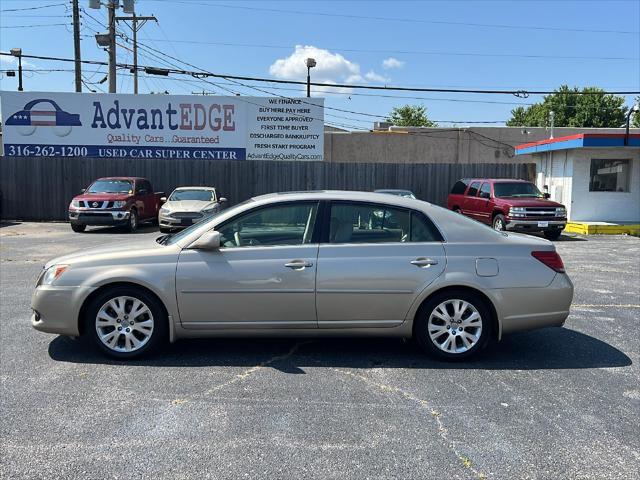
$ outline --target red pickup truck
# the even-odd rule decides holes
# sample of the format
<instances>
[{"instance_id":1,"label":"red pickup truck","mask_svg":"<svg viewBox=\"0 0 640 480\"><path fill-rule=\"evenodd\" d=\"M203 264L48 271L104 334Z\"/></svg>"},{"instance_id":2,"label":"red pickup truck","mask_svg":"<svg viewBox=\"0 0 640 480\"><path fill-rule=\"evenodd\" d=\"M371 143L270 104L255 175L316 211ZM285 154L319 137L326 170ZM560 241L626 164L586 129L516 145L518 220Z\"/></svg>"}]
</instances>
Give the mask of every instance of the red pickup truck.
<instances>
[{"instance_id":1,"label":"red pickup truck","mask_svg":"<svg viewBox=\"0 0 640 480\"><path fill-rule=\"evenodd\" d=\"M156 222L164 192L154 192L151 183L146 178L132 177L108 177L96 179L88 188L82 190L80 195L74 197L69 206L69 219L74 232L83 232L87 225L123 226L130 232L137 230L139 224L148 221Z\"/></svg>"},{"instance_id":2,"label":"red pickup truck","mask_svg":"<svg viewBox=\"0 0 640 480\"><path fill-rule=\"evenodd\" d=\"M546 238L553 240L559 238L567 222L566 209L563 205L548 199L549 195L541 193L534 183L522 180L500 179L460 179L453 187L449 195L447 204L448 208L492 226L497 230L512 230L524 232L542 232Z\"/></svg>"}]
</instances>

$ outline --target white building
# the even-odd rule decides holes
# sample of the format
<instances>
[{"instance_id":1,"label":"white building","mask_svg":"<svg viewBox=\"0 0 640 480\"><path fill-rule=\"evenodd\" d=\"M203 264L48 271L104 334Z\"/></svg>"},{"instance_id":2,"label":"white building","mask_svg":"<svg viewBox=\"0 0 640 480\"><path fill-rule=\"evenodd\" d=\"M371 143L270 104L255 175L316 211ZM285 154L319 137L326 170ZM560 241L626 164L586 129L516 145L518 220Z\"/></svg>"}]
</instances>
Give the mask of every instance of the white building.
<instances>
[{"instance_id":1,"label":"white building","mask_svg":"<svg viewBox=\"0 0 640 480\"><path fill-rule=\"evenodd\" d=\"M562 203L567 207L569 222L585 223L640 224L640 134L630 134L625 142L625 134L596 134L584 133L523 144L516 147L516 155L532 154L536 165L538 187L542 190L546 188L552 199Z\"/></svg>"}]
</instances>

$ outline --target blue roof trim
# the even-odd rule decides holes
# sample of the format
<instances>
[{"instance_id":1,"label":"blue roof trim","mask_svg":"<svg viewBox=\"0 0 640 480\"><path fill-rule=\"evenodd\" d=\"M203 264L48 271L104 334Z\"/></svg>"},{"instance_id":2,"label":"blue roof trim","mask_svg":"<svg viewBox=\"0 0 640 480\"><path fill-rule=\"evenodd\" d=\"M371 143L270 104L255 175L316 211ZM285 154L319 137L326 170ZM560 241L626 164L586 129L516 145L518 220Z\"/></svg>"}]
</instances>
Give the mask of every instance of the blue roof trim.
<instances>
[{"instance_id":1,"label":"blue roof trim","mask_svg":"<svg viewBox=\"0 0 640 480\"><path fill-rule=\"evenodd\" d=\"M571 149L576 148L609 147L617 147L624 148L624 138L619 136L613 137L596 137L584 136L586 137L531 146L523 148L516 149L515 154L520 155L539 153L550 151ZM634 135L629 137L628 147L640 147L640 137Z\"/></svg>"}]
</instances>

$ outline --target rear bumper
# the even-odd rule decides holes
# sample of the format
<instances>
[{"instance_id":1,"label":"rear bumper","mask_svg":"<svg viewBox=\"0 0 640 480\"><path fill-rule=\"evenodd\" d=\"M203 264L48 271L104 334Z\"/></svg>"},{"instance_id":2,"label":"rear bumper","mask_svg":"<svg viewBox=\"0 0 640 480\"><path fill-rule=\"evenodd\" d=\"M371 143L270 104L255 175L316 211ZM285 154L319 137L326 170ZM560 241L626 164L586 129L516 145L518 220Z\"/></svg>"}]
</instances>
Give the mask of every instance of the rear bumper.
<instances>
[{"instance_id":1,"label":"rear bumper","mask_svg":"<svg viewBox=\"0 0 640 480\"><path fill-rule=\"evenodd\" d=\"M72 224L93 225L120 225L128 222L129 216L129 211L89 211L75 210L77 211L69 210L69 219Z\"/></svg>"},{"instance_id":2,"label":"rear bumper","mask_svg":"<svg viewBox=\"0 0 640 480\"><path fill-rule=\"evenodd\" d=\"M562 220L528 220L512 218L505 219L505 227L507 230L534 231L552 230L559 229L561 230L565 228L567 222L566 219Z\"/></svg>"},{"instance_id":3,"label":"rear bumper","mask_svg":"<svg viewBox=\"0 0 640 480\"><path fill-rule=\"evenodd\" d=\"M500 335L521 331L553 326L562 326L570 312L570 307L573 297L574 287L568 275L559 272L548 286L539 288L511 288L494 290L496 305L499 309L498 314L500 321Z\"/></svg>"}]
</instances>

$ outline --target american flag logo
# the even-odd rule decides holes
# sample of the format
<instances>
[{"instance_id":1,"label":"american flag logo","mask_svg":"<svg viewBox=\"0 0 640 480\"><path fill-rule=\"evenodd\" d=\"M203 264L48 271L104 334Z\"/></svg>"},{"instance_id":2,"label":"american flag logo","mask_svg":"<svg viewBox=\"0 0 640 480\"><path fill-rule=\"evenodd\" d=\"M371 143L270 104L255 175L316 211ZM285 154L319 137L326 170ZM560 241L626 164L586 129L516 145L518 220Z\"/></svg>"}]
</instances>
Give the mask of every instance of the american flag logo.
<instances>
[{"instance_id":1,"label":"american flag logo","mask_svg":"<svg viewBox=\"0 0 640 480\"><path fill-rule=\"evenodd\" d=\"M6 125L25 126L81 126L80 117L78 114L73 114L62 110L56 102L48 99L37 99L26 104L23 110L16 112L7 119Z\"/></svg>"}]
</instances>

